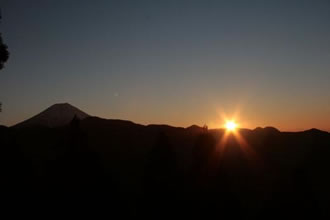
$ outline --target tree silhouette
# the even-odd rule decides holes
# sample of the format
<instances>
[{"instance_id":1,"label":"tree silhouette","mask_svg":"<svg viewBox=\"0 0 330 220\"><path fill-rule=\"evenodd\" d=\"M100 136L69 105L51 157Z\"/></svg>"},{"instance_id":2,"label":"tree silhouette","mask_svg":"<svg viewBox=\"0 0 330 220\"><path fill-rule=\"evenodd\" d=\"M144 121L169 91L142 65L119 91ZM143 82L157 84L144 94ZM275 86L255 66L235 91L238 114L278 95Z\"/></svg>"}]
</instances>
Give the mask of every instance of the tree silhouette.
<instances>
[{"instance_id":1,"label":"tree silhouette","mask_svg":"<svg viewBox=\"0 0 330 220\"><path fill-rule=\"evenodd\" d=\"M2 37L0 32L0 70L4 68L4 64L9 58L9 53L7 45L3 43ZM2 112L2 104L0 101L0 112ZM0 21L1 23L1 18L2 18L1 14L1 10L0 13Z\"/></svg>"},{"instance_id":2,"label":"tree silhouette","mask_svg":"<svg viewBox=\"0 0 330 220\"><path fill-rule=\"evenodd\" d=\"M3 43L2 36L0 32L0 70L4 68L4 63L8 60L9 56L8 48L6 44ZM0 13L0 22L2 17L1 15L1 11Z\"/></svg>"},{"instance_id":3,"label":"tree silhouette","mask_svg":"<svg viewBox=\"0 0 330 220\"><path fill-rule=\"evenodd\" d=\"M4 67L4 63L8 60L9 56L8 48L7 45L4 44L2 39L1 32L0 34L0 69L3 69Z\"/></svg>"}]
</instances>

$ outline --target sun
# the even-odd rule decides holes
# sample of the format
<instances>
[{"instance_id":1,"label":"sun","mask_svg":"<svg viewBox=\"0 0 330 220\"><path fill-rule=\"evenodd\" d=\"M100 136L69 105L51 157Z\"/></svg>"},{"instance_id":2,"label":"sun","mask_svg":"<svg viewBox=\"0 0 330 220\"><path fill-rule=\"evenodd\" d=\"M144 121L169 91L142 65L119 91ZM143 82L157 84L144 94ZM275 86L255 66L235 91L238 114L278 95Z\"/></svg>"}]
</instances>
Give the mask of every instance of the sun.
<instances>
[{"instance_id":1,"label":"sun","mask_svg":"<svg viewBox=\"0 0 330 220\"><path fill-rule=\"evenodd\" d=\"M228 131L235 131L237 127L238 126L236 122L232 121L227 121L225 125L225 127L227 130Z\"/></svg>"}]
</instances>

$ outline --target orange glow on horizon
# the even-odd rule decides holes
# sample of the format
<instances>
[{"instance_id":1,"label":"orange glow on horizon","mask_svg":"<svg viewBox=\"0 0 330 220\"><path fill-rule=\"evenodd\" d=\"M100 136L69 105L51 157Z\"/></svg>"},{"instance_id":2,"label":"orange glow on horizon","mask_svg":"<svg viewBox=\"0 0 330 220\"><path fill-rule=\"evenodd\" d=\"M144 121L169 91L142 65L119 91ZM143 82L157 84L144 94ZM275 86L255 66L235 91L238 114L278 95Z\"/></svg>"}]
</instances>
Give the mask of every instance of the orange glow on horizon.
<instances>
[{"instance_id":1,"label":"orange glow on horizon","mask_svg":"<svg viewBox=\"0 0 330 220\"><path fill-rule=\"evenodd\" d=\"M234 139L237 143L237 145L245 155L250 162L255 165L260 166L260 159L254 149L252 148L244 137L239 129L239 124L233 119L227 120L229 119L223 119L225 120L224 127L225 128L224 132L217 145L217 150L219 159L222 160L223 157L225 153L227 146L233 146L229 144L232 140L230 139Z\"/></svg>"}]
</instances>

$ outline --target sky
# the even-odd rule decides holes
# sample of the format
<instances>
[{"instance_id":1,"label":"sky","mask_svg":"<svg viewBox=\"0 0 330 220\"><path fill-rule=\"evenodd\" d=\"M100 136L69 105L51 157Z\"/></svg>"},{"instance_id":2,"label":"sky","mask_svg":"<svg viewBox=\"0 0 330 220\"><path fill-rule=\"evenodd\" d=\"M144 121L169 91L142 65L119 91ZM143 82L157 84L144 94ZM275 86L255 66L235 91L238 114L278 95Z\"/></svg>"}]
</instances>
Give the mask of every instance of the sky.
<instances>
[{"instance_id":1,"label":"sky","mask_svg":"<svg viewBox=\"0 0 330 220\"><path fill-rule=\"evenodd\" d=\"M0 124L10 126L31 117L53 104L67 102L94 116L129 120L143 124L167 124L184 127L194 124L201 125L207 124L211 128L222 127L225 118L233 118L243 127L250 128L272 126L285 131L294 131L315 128L330 131L330 2L314 0L265 0L191 1L153 0L111 1L89 0L0 0L2 16L0 31L10 51L10 57L4 69L0 71L0 98L3 110L0 114Z\"/></svg>"}]
</instances>

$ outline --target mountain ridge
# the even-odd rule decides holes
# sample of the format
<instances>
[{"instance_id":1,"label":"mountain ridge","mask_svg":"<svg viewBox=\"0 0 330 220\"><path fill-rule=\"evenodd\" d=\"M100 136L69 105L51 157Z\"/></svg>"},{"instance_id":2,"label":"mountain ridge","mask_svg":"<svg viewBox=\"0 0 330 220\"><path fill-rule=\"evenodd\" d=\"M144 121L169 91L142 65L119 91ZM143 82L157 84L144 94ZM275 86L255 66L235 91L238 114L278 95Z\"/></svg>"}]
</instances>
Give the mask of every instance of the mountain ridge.
<instances>
[{"instance_id":1,"label":"mountain ridge","mask_svg":"<svg viewBox=\"0 0 330 220\"><path fill-rule=\"evenodd\" d=\"M48 127L50 128L63 126L69 124L72 119L76 116L77 118L81 120L91 116L76 107L68 103L58 103L52 105L43 111L32 117L17 124L11 127L19 128L26 127Z\"/></svg>"},{"instance_id":2,"label":"mountain ridge","mask_svg":"<svg viewBox=\"0 0 330 220\"><path fill-rule=\"evenodd\" d=\"M149 124L145 125L139 124L129 120L117 119L113 119L103 118L96 116L92 116L86 113L78 108L74 106L69 103L63 102L65 103L58 103L54 104L47 108L43 111L35 115L30 118L16 124L10 127L16 128L33 127L46 127L51 128L63 126L68 125L75 116L79 119L83 120L90 117L92 121L101 121L99 119L107 121L107 124L110 123L114 125L124 126L122 125L130 126L128 125L142 126L152 128L152 127L175 128L184 129L193 132L199 132L204 130L204 128L200 126L196 125L192 125L185 128L181 127L163 124ZM247 130L257 132L262 132L273 133L284 132L286 131L281 131L274 127L270 126L264 127L256 127L255 129L251 129L239 128L239 130ZM330 132L314 128L296 132L308 132L319 133L323 132L328 133ZM209 129L212 130L224 130L221 128Z\"/></svg>"}]
</instances>

